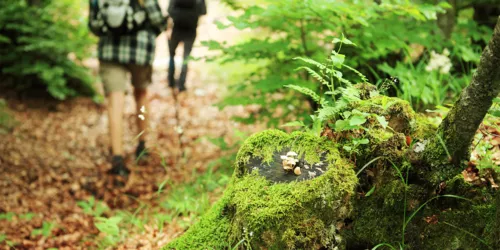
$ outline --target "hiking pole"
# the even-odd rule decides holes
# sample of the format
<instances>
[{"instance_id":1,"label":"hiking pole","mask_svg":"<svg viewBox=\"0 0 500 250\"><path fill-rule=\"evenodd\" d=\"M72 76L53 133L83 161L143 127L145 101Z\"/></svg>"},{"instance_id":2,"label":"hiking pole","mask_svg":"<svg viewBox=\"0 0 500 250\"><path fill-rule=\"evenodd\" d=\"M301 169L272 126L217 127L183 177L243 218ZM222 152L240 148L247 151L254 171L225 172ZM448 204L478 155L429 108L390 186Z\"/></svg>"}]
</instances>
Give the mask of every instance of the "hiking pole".
<instances>
[{"instance_id":1,"label":"hiking pole","mask_svg":"<svg viewBox=\"0 0 500 250\"><path fill-rule=\"evenodd\" d=\"M174 129L178 136L178 144L180 152L176 157L176 165L185 157L184 142L183 144L182 138L184 131L182 127L180 122L180 118L179 114L180 106L178 98L178 93L173 87L172 89L173 96L174 98L174 102L175 118L176 124L175 129Z\"/></svg>"},{"instance_id":2,"label":"hiking pole","mask_svg":"<svg viewBox=\"0 0 500 250\"><path fill-rule=\"evenodd\" d=\"M178 98L178 93L175 89L175 83L171 88L174 99L175 122L174 132L177 134L178 146L180 153L176 155L176 164L177 166L180 161L180 160L184 158L185 155L184 144L182 141L183 132L184 132L180 122L180 116L179 114L180 106ZM167 43L169 47L170 45L170 39L167 33ZM169 75L170 73L167 69L167 83L169 83ZM173 62L175 65L175 61L170 61L169 59L169 64ZM168 20L169 18L167 15L167 23L168 25ZM168 66L171 67L171 65Z\"/></svg>"}]
</instances>

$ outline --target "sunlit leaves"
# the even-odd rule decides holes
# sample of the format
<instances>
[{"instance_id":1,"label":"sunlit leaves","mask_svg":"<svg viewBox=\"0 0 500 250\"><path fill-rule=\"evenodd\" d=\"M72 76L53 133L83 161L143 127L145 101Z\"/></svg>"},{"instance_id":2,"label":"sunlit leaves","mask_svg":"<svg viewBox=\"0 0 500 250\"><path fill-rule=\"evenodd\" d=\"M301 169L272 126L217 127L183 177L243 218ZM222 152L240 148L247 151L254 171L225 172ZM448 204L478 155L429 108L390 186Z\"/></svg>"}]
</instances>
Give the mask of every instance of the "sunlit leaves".
<instances>
[{"instance_id":1,"label":"sunlit leaves","mask_svg":"<svg viewBox=\"0 0 500 250\"><path fill-rule=\"evenodd\" d=\"M120 231L118 224L122 221L122 217L115 216L109 218L99 217L95 218L96 222L94 223L96 227L98 230L111 236L118 236Z\"/></svg>"},{"instance_id":2,"label":"sunlit leaves","mask_svg":"<svg viewBox=\"0 0 500 250\"><path fill-rule=\"evenodd\" d=\"M377 114L376 118L377 120L384 129L386 129L388 125L388 123L385 118L384 116L378 116Z\"/></svg>"}]
</instances>

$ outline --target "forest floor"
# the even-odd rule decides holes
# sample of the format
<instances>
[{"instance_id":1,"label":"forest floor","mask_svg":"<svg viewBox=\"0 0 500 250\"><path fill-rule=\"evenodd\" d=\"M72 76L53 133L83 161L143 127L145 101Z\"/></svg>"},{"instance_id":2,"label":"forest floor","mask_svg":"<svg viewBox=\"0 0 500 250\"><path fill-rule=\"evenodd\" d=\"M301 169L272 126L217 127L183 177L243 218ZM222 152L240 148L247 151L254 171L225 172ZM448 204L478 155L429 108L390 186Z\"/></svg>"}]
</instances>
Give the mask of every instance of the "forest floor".
<instances>
[{"instance_id":1,"label":"forest floor","mask_svg":"<svg viewBox=\"0 0 500 250\"><path fill-rule=\"evenodd\" d=\"M234 122L229 118L235 114L241 115L252 111L248 108L233 107L220 110L212 105L221 100L227 87L228 76L202 61L191 62L187 85L188 91L179 95L177 112L172 92L167 86L166 79L167 57L166 34L158 38L157 56L151 89L149 117L151 127L147 134L147 144L152 155L145 161L136 163L133 157L139 131L136 127L136 108L130 90L126 99L124 121L126 160L128 165L133 171L125 188L108 188L106 171L110 168L109 159L108 123L105 103L97 104L87 98L78 98L62 102L41 98L19 99L19 97L5 94L0 97L6 99L10 111L17 124L11 132L0 135L0 249L10 249L9 245L19 249L71 249L104 248L114 245L119 249L157 249L181 233L206 209L221 192L231 173L227 163L216 162L228 153L211 142L211 138L222 139L229 145L241 141L240 134L247 134L263 128L256 125L248 126ZM216 6L209 6L212 14L205 17L200 25L197 46L193 52L193 56L204 56L209 52L201 46L199 41L213 39L223 40L234 36L235 30L219 31L212 22L222 16L217 16ZM98 64L94 58L86 62L95 74ZM121 222L97 218L119 217ZM183 133L179 136L177 127L182 127Z\"/></svg>"},{"instance_id":2,"label":"forest floor","mask_svg":"<svg viewBox=\"0 0 500 250\"><path fill-rule=\"evenodd\" d=\"M129 89L126 101L124 119L124 143L127 154L127 164L133 171L126 186L122 188L108 188L106 171L110 169L109 158L108 122L105 103L97 104L88 98L78 98L60 102L41 97L25 99L6 93L1 93L0 98L4 98L16 125L11 132L0 134L0 249L92 249L101 248L134 249L158 249L183 232L213 203L222 192L231 175L231 156L245 135L265 129L265 126L239 124L230 119L235 114L244 115L255 111L254 107L230 107L220 110L213 105L222 99L232 78L224 67L199 61L191 62L187 85L188 91L179 95L177 110L172 90L167 87L166 74L168 59L166 35L162 34L158 39L157 54L151 90L149 115L151 127L147 134L147 142L151 155L145 162L136 163L133 156L139 132L136 127L136 107ZM213 21L222 19L230 12L215 3L209 7L208 15L201 20L193 56L202 57L211 53L199 44L201 40L231 40L241 38L241 30L218 30ZM477 137L491 143L481 152L475 151L474 158L479 162L479 154L490 154L488 159L500 165L500 124L496 121L481 126ZM96 75L98 65L94 57L85 62ZM167 0L161 0L161 5L165 10ZM182 136L177 132L180 126L183 131ZM466 176L472 181L478 176Z\"/></svg>"}]
</instances>

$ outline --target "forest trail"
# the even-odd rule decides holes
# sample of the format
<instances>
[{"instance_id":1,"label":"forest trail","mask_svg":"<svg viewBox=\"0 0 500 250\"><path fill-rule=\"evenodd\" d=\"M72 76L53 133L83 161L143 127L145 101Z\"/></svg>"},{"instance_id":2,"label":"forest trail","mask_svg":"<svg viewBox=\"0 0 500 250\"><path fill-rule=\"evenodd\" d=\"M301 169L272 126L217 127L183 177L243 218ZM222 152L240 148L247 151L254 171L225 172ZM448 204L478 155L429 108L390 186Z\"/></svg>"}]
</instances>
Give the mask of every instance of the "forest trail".
<instances>
[{"instance_id":1,"label":"forest trail","mask_svg":"<svg viewBox=\"0 0 500 250\"><path fill-rule=\"evenodd\" d=\"M100 233L94 226L93 217L84 213L77 203L92 196L105 201L112 208L117 208L133 212L143 203L150 203L153 207L159 184L168 180L174 183L189 181L193 173L205 171L207 164L220 156L221 150L204 137L225 138L230 142L235 130L251 132L260 128L247 126L229 120L234 113L243 114L248 111L241 107L226 108L222 112L212 105L221 99L227 84L220 82L224 75L219 72L210 72L217 67L201 61L191 62L187 85L188 91L179 95L179 121L177 121L173 95L166 82L168 55L165 32L158 39L157 55L154 67L153 83L150 88L151 110L147 110L150 117L151 129L147 136L147 145L153 154L145 163L135 164L133 157L137 139L135 104L129 90L126 100L124 119L124 142L127 165L134 170L125 188L110 190L105 188L106 172L110 167L109 161L108 124L105 104L99 105L84 97L62 102L34 99L22 101L15 97L3 96L7 101L17 125L11 133L0 135L0 212L5 218L0 218L0 234L4 234L8 240L17 243L16 249L46 249L54 246L60 249L91 248L95 247L91 236ZM200 41L233 37L235 30L219 31L214 23L215 19L222 18L216 13L222 13L215 2L209 9L209 14L202 19L198 31L198 37L192 56L204 56L209 52L200 45ZM169 241L180 230L166 225L162 233L151 229L148 236L120 247L132 249L153 249ZM50 237L32 236L33 230L39 228L47 221L55 225ZM179 124L184 133L181 138L185 157L180 159L179 138L176 128ZM86 63L97 73L97 60L91 59ZM162 8L166 9L166 1L161 1ZM168 183L163 192L170 192Z\"/></svg>"}]
</instances>

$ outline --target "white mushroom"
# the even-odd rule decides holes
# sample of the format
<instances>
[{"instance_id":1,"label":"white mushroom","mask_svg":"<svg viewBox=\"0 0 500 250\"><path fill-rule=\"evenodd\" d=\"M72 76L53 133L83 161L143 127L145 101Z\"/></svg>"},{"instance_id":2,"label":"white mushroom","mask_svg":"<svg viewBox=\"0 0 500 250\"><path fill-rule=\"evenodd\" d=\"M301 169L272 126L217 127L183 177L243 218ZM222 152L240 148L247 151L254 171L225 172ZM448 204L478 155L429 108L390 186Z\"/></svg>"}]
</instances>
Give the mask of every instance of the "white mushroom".
<instances>
[{"instance_id":1,"label":"white mushroom","mask_svg":"<svg viewBox=\"0 0 500 250\"><path fill-rule=\"evenodd\" d=\"M301 175L301 172L300 167L296 167L294 170L295 175L298 175L296 176Z\"/></svg>"}]
</instances>

